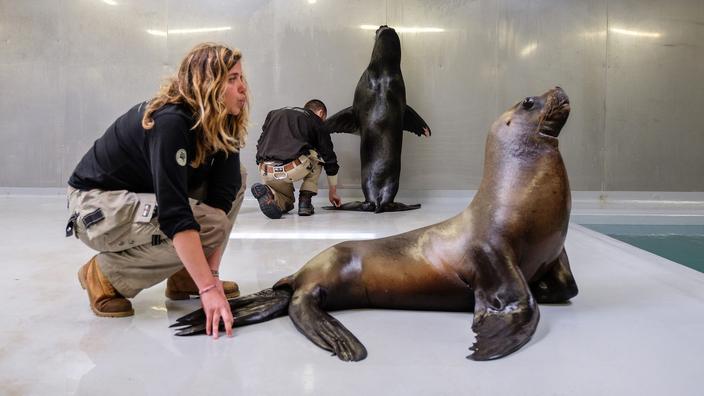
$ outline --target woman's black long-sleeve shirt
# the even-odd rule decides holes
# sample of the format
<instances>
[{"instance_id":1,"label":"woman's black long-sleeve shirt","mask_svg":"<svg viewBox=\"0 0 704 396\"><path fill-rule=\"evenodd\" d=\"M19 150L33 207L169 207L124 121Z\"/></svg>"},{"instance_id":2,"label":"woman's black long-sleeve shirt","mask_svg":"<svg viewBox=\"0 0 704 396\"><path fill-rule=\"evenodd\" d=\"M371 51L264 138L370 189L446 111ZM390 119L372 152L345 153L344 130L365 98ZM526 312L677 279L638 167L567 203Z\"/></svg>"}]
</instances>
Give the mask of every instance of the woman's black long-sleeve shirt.
<instances>
[{"instance_id":1,"label":"woman's black long-sleeve shirt","mask_svg":"<svg viewBox=\"0 0 704 396\"><path fill-rule=\"evenodd\" d=\"M189 164L195 157L197 129L191 129L196 124L193 114L186 106L179 104L167 104L153 113L154 125L152 129L146 130L140 125L148 102L143 102L133 107L114 122L83 157L68 180L68 185L81 190L99 189L106 190L126 190L138 193L156 193L158 209L158 220L162 231L171 239L178 232L191 229L200 230L189 205L188 192L194 190L207 181L207 194L203 202L228 213L241 184L239 153L229 153L219 152L210 156L196 169Z\"/></svg>"}]
</instances>

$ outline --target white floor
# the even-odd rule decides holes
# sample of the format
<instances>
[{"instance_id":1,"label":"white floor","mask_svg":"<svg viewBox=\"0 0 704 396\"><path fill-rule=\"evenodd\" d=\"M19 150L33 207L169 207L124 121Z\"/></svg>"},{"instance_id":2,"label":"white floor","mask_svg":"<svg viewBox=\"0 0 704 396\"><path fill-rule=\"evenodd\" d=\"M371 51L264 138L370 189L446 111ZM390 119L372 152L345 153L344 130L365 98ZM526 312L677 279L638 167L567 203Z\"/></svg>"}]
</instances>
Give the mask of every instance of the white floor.
<instances>
[{"instance_id":1,"label":"white floor","mask_svg":"<svg viewBox=\"0 0 704 396\"><path fill-rule=\"evenodd\" d=\"M567 306L541 306L541 319L535 337L519 351L498 361L476 362L464 359L473 340L470 313L357 310L333 313L368 347L368 359L355 363L345 363L314 346L296 330L287 317L236 330L234 338L175 337L168 327L174 319L199 307L198 301L165 302L163 282L134 298L135 317L116 319L94 317L88 306L87 297L76 281L76 271L93 253L76 239L63 237L66 214L63 196L4 196L0 197L1 283L2 319L0 323L0 394L5 395L275 395L571 395L701 395L704 353L704 275L573 224L568 232L567 249L581 293ZM320 210L311 218L291 216L275 222L260 215L255 201L246 201L224 259L222 278L236 280L244 293L259 291L292 272L324 248L338 241L333 238L358 239L386 236L443 220L463 209L470 199L452 198L433 204L423 201L423 208L414 212L378 214L328 212Z\"/></svg>"}]
</instances>

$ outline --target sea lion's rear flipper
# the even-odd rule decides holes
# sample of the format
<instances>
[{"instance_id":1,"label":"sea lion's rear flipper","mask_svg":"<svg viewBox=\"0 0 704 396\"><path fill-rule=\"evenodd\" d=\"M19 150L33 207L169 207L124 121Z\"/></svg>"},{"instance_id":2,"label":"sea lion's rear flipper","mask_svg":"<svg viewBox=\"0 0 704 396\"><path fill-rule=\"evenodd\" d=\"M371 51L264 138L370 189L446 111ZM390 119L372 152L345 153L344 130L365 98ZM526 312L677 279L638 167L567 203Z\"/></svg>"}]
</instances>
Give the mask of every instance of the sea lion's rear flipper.
<instances>
[{"instance_id":1,"label":"sea lion's rear flipper","mask_svg":"<svg viewBox=\"0 0 704 396\"><path fill-rule=\"evenodd\" d=\"M490 360L499 358L514 352L529 341L536 330L539 319L539 312L538 307L520 270L509 254L490 248L476 247L472 253L476 269L474 318L472 328L476 335L475 341L471 349L473 353L467 357L473 360Z\"/></svg>"},{"instance_id":2,"label":"sea lion's rear flipper","mask_svg":"<svg viewBox=\"0 0 704 396\"><path fill-rule=\"evenodd\" d=\"M367 351L363 344L347 329L337 320L321 309L321 292L319 286L307 291L299 289L295 292L288 310L289 316L297 329L316 345L323 349L331 352L343 361L358 361L367 357Z\"/></svg>"},{"instance_id":3,"label":"sea lion's rear flipper","mask_svg":"<svg viewBox=\"0 0 704 396\"><path fill-rule=\"evenodd\" d=\"M578 294L578 288L570 268L569 261L564 247L561 254L553 263L549 264L548 270L535 281L530 284L531 291L538 303L564 303Z\"/></svg>"},{"instance_id":4,"label":"sea lion's rear flipper","mask_svg":"<svg viewBox=\"0 0 704 396\"><path fill-rule=\"evenodd\" d=\"M269 320L286 314L288 305L291 298L292 293L288 288L274 289L269 288L253 294L229 300L234 320L233 327L240 327ZM185 336L201 334L205 334L205 314L202 308L177 319L170 327L177 327L179 328L175 335L180 336ZM220 331L224 330L224 325L222 321L220 323Z\"/></svg>"},{"instance_id":5,"label":"sea lion's rear flipper","mask_svg":"<svg viewBox=\"0 0 704 396\"><path fill-rule=\"evenodd\" d=\"M321 208L328 210L339 210L356 211L375 212L375 204L371 202L365 202L356 201L344 203L337 207L335 206L325 206Z\"/></svg>"},{"instance_id":6,"label":"sea lion's rear flipper","mask_svg":"<svg viewBox=\"0 0 704 396\"><path fill-rule=\"evenodd\" d=\"M414 109L407 105L406 105L404 114L403 125L403 130L408 131L415 134L419 136L430 136L432 133L428 125L422 118Z\"/></svg>"},{"instance_id":7,"label":"sea lion's rear flipper","mask_svg":"<svg viewBox=\"0 0 704 396\"><path fill-rule=\"evenodd\" d=\"M397 202L391 202L380 205L379 209L375 211L376 213L389 212L405 211L417 209L421 208L421 204L416 204L408 205L403 203Z\"/></svg>"},{"instance_id":8,"label":"sea lion's rear flipper","mask_svg":"<svg viewBox=\"0 0 704 396\"><path fill-rule=\"evenodd\" d=\"M325 121L325 125L328 129L330 133L347 133L359 135L359 126L353 111L353 107L351 106L342 110L330 117Z\"/></svg>"}]
</instances>

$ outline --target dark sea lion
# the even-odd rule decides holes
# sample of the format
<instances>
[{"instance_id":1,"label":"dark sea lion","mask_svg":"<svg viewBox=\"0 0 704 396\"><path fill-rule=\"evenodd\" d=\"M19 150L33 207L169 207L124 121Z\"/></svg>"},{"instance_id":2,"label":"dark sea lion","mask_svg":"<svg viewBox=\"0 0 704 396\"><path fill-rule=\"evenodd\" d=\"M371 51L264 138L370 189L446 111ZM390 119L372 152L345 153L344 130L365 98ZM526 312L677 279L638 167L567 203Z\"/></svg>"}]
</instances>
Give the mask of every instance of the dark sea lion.
<instances>
[{"instance_id":1,"label":"dark sea lion","mask_svg":"<svg viewBox=\"0 0 704 396\"><path fill-rule=\"evenodd\" d=\"M502 357L516 350L529 341L537 326L539 315L537 303L564 303L578 293L564 247L571 205L568 177L558 148L557 137L569 114L569 101L563 90L557 87L540 96L526 98L509 109L493 124L487 139L483 179L473 200L463 212L443 222L394 236L373 240L343 242L329 248L312 259L293 275L280 280L271 288L255 294L230 300L235 326L244 326L288 314L296 327L316 345L337 355L340 359L357 361L365 358L367 351L354 335L325 311L356 308L376 308L453 311L474 311L472 330L477 334L469 359L488 360ZM206 326L201 310L180 318L174 326L185 326L177 335L201 334Z\"/></svg>"},{"instance_id":2,"label":"dark sea lion","mask_svg":"<svg viewBox=\"0 0 704 396\"><path fill-rule=\"evenodd\" d=\"M408 210L420 208L420 204L410 205L394 202L399 186L403 133L404 129L416 134L430 136L431 132L427 124L406 102L405 87L400 67L401 55L400 39L394 29L383 25L376 31L375 42L369 65L362 75L355 90L353 105L332 116L325 122L331 132L338 132L358 134L361 138L360 149L362 189L365 198L364 202L350 202L337 207L331 206L323 207L327 209L369 211L379 212Z\"/></svg>"}]
</instances>

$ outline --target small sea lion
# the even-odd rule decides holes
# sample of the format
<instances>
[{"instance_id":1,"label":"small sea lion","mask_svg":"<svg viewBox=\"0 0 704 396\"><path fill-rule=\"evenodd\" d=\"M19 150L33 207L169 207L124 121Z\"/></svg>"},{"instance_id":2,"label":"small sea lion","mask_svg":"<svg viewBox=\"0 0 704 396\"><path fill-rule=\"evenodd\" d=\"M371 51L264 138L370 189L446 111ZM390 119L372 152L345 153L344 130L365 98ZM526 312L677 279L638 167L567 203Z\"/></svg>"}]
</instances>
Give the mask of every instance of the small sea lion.
<instances>
[{"instance_id":1,"label":"small sea lion","mask_svg":"<svg viewBox=\"0 0 704 396\"><path fill-rule=\"evenodd\" d=\"M348 202L338 207L328 206L323 209L384 212L410 210L420 208L420 204L407 205L393 201L399 188L403 131L407 130L418 135L430 136L431 131L426 122L406 102L405 86L400 66L401 56L401 49L399 37L393 28L383 25L376 32L375 43L369 65L362 75L355 90L353 105L335 114L326 120L326 124L331 132L351 133L360 135L361 140L360 147L362 189L365 197L365 202Z\"/></svg>"}]
</instances>

